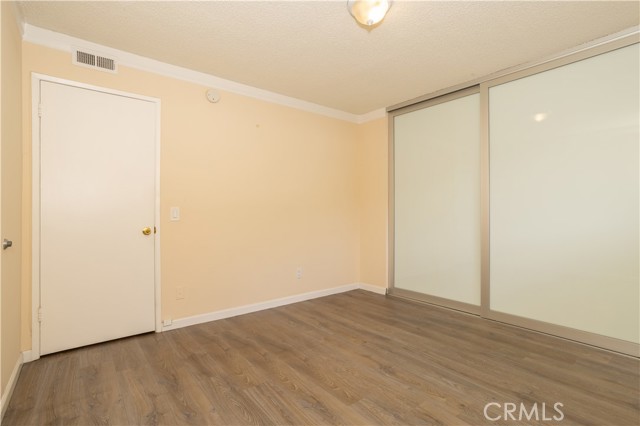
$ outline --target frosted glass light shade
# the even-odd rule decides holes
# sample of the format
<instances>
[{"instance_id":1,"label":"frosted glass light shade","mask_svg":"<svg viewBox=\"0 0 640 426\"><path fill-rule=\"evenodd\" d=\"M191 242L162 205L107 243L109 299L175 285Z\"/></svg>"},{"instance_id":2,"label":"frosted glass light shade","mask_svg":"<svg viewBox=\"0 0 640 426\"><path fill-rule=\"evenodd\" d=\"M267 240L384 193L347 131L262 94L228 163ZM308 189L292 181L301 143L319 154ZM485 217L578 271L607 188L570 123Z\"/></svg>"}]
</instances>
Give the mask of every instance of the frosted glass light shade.
<instances>
[{"instance_id":1,"label":"frosted glass light shade","mask_svg":"<svg viewBox=\"0 0 640 426\"><path fill-rule=\"evenodd\" d=\"M367 26L372 26L382 21L383 20L391 5L391 0L348 0L348 9L351 15L360 23Z\"/></svg>"}]
</instances>

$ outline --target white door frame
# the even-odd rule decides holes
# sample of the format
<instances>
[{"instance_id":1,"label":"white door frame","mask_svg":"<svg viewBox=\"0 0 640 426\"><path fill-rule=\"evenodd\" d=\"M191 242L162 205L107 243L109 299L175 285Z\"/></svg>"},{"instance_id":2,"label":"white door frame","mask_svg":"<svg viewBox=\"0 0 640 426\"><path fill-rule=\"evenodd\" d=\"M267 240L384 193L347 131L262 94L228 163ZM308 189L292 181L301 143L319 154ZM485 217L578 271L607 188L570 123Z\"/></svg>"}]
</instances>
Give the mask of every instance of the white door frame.
<instances>
[{"instance_id":1,"label":"white door frame","mask_svg":"<svg viewBox=\"0 0 640 426\"><path fill-rule=\"evenodd\" d=\"M32 73L32 227L32 283L31 287L32 295L32 337L31 360L36 360L40 358L40 323L39 319L40 297L40 147L40 124L39 115L40 93L40 82L45 81L116 95L152 102L156 107L156 135L155 180L155 224L157 231L154 235L155 243L154 255L155 317L155 332L162 332L161 318L160 252L160 132L161 128L160 123L161 116L160 111L161 103L160 99L140 95L53 77L37 73Z\"/></svg>"}]
</instances>

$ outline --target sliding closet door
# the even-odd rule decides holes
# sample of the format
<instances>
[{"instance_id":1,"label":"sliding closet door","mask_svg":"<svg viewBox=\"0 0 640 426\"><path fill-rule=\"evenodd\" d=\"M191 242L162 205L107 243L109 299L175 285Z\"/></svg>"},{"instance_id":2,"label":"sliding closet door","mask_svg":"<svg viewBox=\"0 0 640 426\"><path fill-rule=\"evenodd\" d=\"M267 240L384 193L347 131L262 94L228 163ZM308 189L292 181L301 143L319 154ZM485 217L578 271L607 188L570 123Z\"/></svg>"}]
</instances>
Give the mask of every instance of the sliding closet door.
<instances>
[{"instance_id":1,"label":"sliding closet door","mask_svg":"<svg viewBox=\"0 0 640 426\"><path fill-rule=\"evenodd\" d=\"M635 44L564 66L489 87L490 223L490 308L492 312L510 314L509 322L518 317L635 343L640 342L639 209L639 116L639 47Z\"/></svg>"},{"instance_id":2,"label":"sliding closet door","mask_svg":"<svg viewBox=\"0 0 640 426\"><path fill-rule=\"evenodd\" d=\"M480 297L480 170L480 152L479 95L477 89L464 94L436 100L407 112L399 111L393 117L393 175L394 181L393 284L392 293L438 302L470 311L479 311Z\"/></svg>"}]
</instances>

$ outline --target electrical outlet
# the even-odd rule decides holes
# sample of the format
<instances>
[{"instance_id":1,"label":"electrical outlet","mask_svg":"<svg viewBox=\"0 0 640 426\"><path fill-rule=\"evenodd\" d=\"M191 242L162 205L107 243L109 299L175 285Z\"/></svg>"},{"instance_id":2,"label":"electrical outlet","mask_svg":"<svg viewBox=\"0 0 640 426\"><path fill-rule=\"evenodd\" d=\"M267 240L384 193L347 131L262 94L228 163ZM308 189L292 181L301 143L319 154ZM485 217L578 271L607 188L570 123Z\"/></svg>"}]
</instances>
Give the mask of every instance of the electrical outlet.
<instances>
[{"instance_id":1,"label":"electrical outlet","mask_svg":"<svg viewBox=\"0 0 640 426\"><path fill-rule=\"evenodd\" d=\"M176 287L176 299L179 300L184 299L185 297L185 293L184 286L180 286Z\"/></svg>"},{"instance_id":2,"label":"electrical outlet","mask_svg":"<svg viewBox=\"0 0 640 426\"><path fill-rule=\"evenodd\" d=\"M167 327L172 325L172 320L173 319L169 318L162 321L164 322L162 323L164 327Z\"/></svg>"},{"instance_id":3,"label":"electrical outlet","mask_svg":"<svg viewBox=\"0 0 640 426\"><path fill-rule=\"evenodd\" d=\"M303 270L301 266L298 266L296 270L296 279L301 279L303 274Z\"/></svg>"}]
</instances>

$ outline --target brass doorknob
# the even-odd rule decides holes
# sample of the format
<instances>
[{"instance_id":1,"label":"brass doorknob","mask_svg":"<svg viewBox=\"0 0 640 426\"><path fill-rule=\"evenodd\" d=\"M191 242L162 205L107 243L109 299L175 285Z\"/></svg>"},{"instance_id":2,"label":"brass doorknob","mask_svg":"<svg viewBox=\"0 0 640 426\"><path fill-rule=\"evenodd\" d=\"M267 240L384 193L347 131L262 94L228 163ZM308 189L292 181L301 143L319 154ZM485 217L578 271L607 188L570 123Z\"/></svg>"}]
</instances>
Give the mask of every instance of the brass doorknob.
<instances>
[{"instance_id":1,"label":"brass doorknob","mask_svg":"<svg viewBox=\"0 0 640 426\"><path fill-rule=\"evenodd\" d=\"M142 233L145 235L150 235L151 233L151 228L149 227L145 227L144 229L143 227Z\"/></svg>"}]
</instances>

